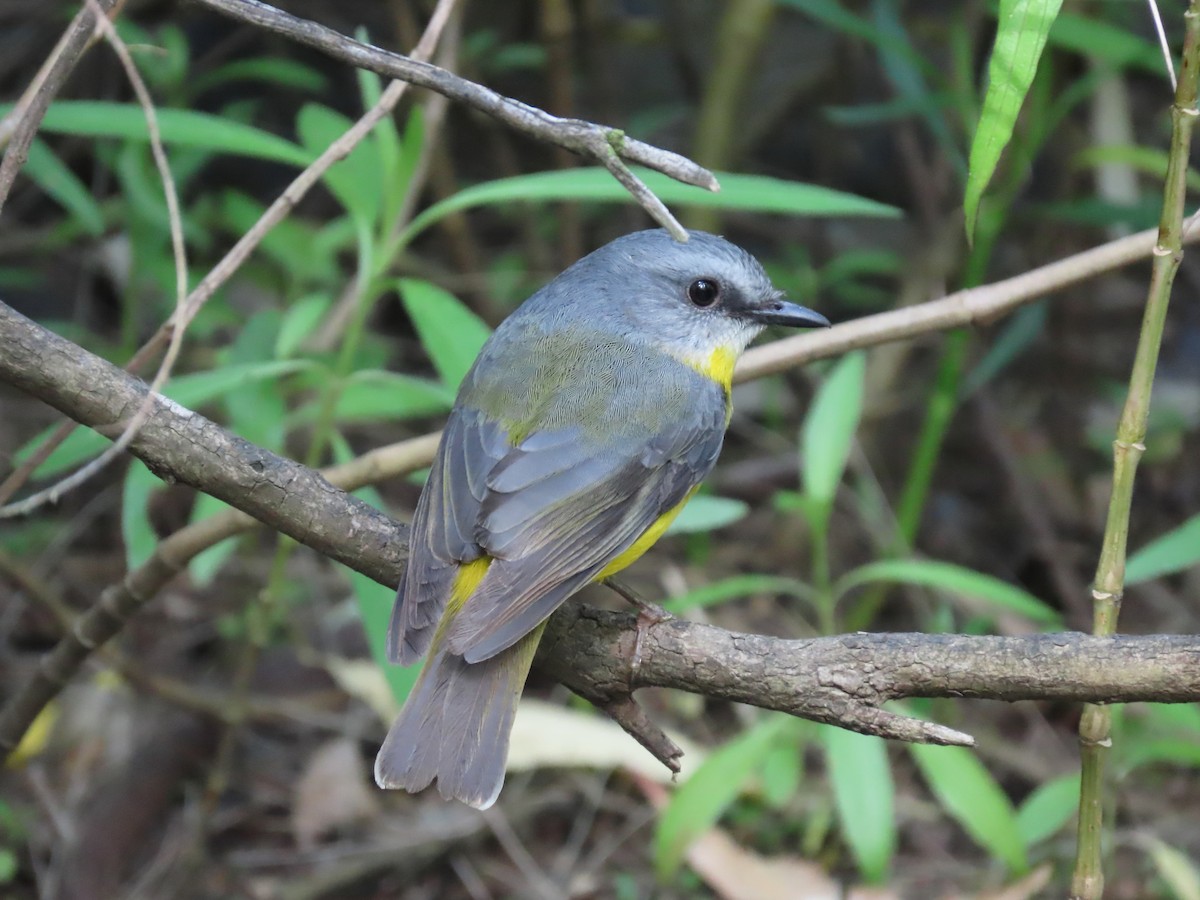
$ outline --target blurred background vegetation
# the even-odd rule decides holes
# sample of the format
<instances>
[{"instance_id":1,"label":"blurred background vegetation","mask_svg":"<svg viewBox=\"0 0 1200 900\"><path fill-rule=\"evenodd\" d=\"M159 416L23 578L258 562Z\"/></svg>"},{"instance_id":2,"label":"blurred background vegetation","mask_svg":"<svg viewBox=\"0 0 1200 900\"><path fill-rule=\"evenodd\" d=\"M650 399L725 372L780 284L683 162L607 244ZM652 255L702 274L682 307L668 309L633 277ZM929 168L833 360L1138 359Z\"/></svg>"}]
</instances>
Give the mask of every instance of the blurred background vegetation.
<instances>
[{"instance_id":1,"label":"blurred background vegetation","mask_svg":"<svg viewBox=\"0 0 1200 900\"><path fill-rule=\"evenodd\" d=\"M910 747L692 696L644 692L651 715L691 740L684 781L666 792L630 758L644 753L620 732L591 731L584 706L534 675L527 696L556 701L514 738L514 767L496 817L375 790L366 773L390 708L414 673L375 666L392 593L276 535L256 533L205 552L58 701L0 779L0 892L6 896L597 897L808 896L843 881L901 897L1061 895L1073 853L1078 709L1068 704L911 701L904 708L974 734L978 749ZM688 225L718 231L754 251L789 295L840 322L1013 275L1157 222L1169 129L1170 88L1145 5L1118 0L1065 5L967 245L961 209L997 14L990 3L804 0L697 2L527 0L468 4L443 43L441 65L550 112L603 122L725 173L721 195L649 180ZM1064 291L989 326L893 344L742 386L721 465L670 536L630 572L635 587L679 613L731 628L797 638L852 630L1001 633L1090 628L1089 591L1109 492L1111 442L1138 331L1148 263ZM649 221L606 173L420 92L328 175L192 323L168 395L254 442L317 466L437 429L479 344L516 304L581 254ZM175 276L164 200L139 109L111 51L91 50L50 112L0 225L0 297L87 348L121 364L172 313ZM193 286L297 173L379 96L380 79L187 4L132 0L116 22L155 98L180 197ZM56 507L0 526L0 694L19 682L61 633L59 612L84 608L167 535L222 508L218 501L161 482L137 461L115 465ZM1185 257L1168 328L1131 529L1132 560L1123 631L1196 633L1200 576L1200 308L1192 301L1200 269ZM1109 818L1113 897L1200 897L1200 710L1142 704L1116 710ZM0 100L20 95L75 9L10 0L0 8ZM399 0L295 0L287 10L391 49L412 47L429 9ZM49 408L0 386L0 453L8 471L56 420ZM79 431L37 471L45 485L96 453L105 441ZM420 473L363 495L405 519L419 494ZM1172 46L1180 46L1181 15L1164 9Z\"/></svg>"}]
</instances>

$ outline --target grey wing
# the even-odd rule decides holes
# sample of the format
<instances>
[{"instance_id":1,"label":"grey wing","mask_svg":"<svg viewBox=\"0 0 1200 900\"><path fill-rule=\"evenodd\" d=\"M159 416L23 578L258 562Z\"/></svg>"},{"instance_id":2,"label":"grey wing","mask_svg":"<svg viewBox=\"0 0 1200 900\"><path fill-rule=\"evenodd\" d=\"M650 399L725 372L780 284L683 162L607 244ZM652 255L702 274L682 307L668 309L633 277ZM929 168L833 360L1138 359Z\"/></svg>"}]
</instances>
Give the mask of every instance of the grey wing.
<instances>
[{"instance_id":1,"label":"grey wing","mask_svg":"<svg viewBox=\"0 0 1200 900\"><path fill-rule=\"evenodd\" d=\"M388 634L388 658L407 665L426 653L449 596L458 564L480 557L483 552L474 538L481 505L488 492L487 479L497 464L510 452L504 429L472 408L456 407L449 417L424 489L418 502L410 532L409 561L394 604Z\"/></svg>"},{"instance_id":2,"label":"grey wing","mask_svg":"<svg viewBox=\"0 0 1200 900\"><path fill-rule=\"evenodd\" d=\"M448 633L448 648L471 663L486 659L511 646L545 619L554 609L635 542L660 516L680 503L710 472L719 453L724 433L724 402L715 401L702 412L692 412L648 439L588 451L573 429L533 434L496 466L488 480L488 493L481 504L476 543L494 559L483 581L455 618Z\"/></svg>"}]
</instances>

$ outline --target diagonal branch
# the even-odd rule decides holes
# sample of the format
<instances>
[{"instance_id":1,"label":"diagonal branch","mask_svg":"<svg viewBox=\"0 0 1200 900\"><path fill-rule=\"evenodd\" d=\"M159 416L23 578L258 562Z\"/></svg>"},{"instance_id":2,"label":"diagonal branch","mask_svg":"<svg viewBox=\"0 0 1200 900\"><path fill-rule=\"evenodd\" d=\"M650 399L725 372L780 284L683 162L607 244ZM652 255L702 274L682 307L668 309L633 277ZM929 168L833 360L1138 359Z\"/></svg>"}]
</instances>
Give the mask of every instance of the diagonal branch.
<instances>
[{"instance_id":1,"label":"diagonal branch","mask_svg":"<svg viewBox=\"0 0 1200 900\"><path fill-rule=\"evenodd\" d=\"M357 41L313 21L301 19L257 0L192 0L219 13L291 39L348 64L429 89L483 113L524 134L594 160L607 167L634 196L652 218L679 240L687 241L686 232L667 209L629 169L625 162L637 163L663 173L679 181L714 191L720 188L712 173L681 155L629 138L621 130L577 119L560 118L462 78L436 66Z\"/></svg>"}]
</instances>

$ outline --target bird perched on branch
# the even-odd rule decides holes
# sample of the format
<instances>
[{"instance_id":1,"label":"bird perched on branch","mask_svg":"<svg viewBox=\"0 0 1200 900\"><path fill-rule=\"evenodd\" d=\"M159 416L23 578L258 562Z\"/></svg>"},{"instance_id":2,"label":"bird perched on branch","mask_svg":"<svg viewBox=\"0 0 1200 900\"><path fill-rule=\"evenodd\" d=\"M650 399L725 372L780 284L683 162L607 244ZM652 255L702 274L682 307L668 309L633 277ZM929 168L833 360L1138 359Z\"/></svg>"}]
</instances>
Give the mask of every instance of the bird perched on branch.
<instances>
[{"instance_id":1,"label":"bird perched on branch","mask_svg":"<svg viewBox=\"0 0 1200 900\"><path fill-rule=\"evenodd\" d=\"M765 326L828 327L824 316L786 301L751 254L717 236L692 231L686 244L677 242L664 230L647 230L621 237L578 261L527 300L490 336L461 387L412 521L409 564L397 594L388 636L389 657L405 665L429 654L423 670L375 760L375 778L381 787L419 791L435 781L442 796L487 809L500 793L515 710L548 616L585 584L613 575L639 557L658 539L716 463L731 412L731 378L738 355Z\"/></svg>"}]
</instances>

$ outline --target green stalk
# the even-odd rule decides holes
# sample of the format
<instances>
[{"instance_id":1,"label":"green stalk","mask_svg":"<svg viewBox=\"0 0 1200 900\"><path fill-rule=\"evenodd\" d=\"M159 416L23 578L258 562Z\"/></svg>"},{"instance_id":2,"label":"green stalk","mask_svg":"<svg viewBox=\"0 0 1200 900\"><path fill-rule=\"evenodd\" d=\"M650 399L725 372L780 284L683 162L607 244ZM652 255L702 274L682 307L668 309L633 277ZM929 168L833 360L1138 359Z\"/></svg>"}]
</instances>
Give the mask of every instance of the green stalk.
<instances>
[{"instance_id":1,"label":"green stalk","mask_svg":"<svg viewBox=\"0 0 1200 900\"><path fill-rule=\"evenodd\" d=\"M1182 232L1187 169L1193 126L1198 113L1196 103L1200 72L1200 0L1191 0L1185 16L1186 33L1179 80L1172 111L1172 132L1162 208L1147 301L1127 396L1114 441L1113 485L1102 546L1093 586L1094 613L1093 634L1108 637L1115 633L1123 591L1129 520L1136 469L1143 452L1150 398L1172 284L1182 258ZM1087 704L1080 723L1082 773L1077 851L1070 896L1079 900L1100 900L1104 886L1102 859L1102 792L1105 760L1111 746L1111 711L1107 706Z\"/></svg>"}]
</instances>

